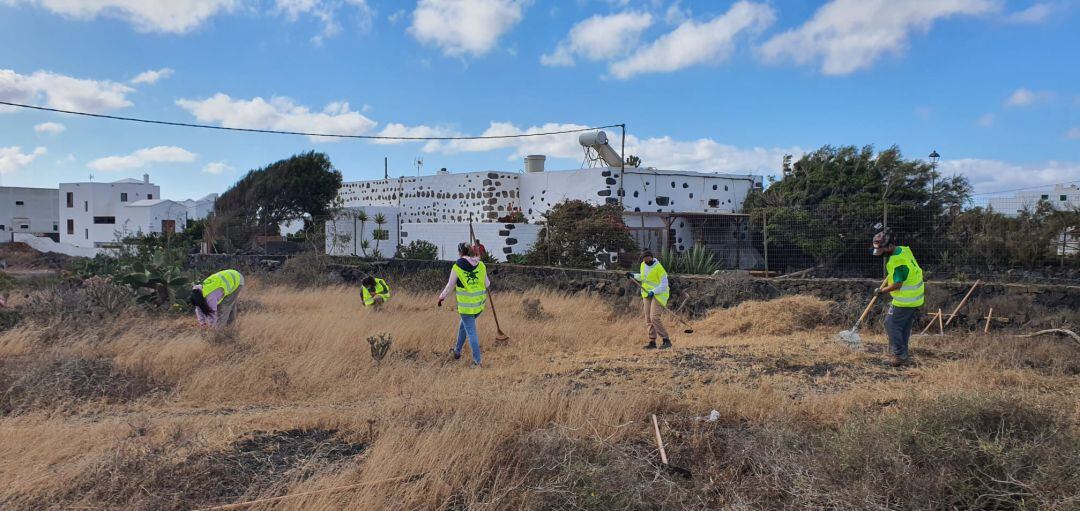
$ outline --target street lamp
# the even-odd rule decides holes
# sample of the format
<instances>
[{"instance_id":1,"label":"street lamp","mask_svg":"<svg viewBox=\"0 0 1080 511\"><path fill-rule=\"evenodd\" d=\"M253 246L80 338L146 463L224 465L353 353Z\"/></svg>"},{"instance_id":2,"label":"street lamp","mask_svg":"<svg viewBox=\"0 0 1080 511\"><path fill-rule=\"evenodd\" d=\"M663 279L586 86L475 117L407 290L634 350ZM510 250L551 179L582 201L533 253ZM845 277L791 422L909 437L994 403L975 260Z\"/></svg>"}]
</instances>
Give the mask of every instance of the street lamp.
<instances>
[{"instance_id":1,"label":"street lamp","mask_svg":"<svg viewBox=\"0 0 1080 511\"><path fill-rule=\"evenodd\" d=\"M928 156L930 160L932 169L931 174L932 181L930 206L933 211L933 224L934 232L936 235L937 229L937 224L938 212L935 205L937 165L940 157L936 150L933 150Z\"/></svg>"}]
</instances>

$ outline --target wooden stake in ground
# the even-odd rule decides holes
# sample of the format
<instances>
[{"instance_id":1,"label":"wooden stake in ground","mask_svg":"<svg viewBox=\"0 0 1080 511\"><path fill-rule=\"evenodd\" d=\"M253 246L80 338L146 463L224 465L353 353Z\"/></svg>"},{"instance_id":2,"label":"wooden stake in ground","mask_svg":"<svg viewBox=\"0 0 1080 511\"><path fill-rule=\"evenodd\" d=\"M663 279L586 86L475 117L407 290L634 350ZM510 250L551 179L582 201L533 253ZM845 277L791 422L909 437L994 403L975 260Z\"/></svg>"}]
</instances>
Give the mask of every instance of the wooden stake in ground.
<instances>
[{"instance_id":1,"label":"wooden stake in ground","mask_svg":"<svg viewBox=\"0 0 1080 511\"><path fill-rule=\"evenodd\" d=\"M940 312L940 308L938 313L932 313L928 314L929 321L925 327L920 333L919 335L924 335L938 320Z\"/></svg>"},{"instance_id":2,"label":"wooden stake in ground","mask_svg":"<svg viewBox=\"0 0 1080 511\"><path fill-rule=\"evenodd\" d=\"M986 323L984 327L984 333L988 333L988 331L992 318L992 316L993 308L991 307L986 318Z\"/></svg>"},{"instance_id":3,"label":"wooden stake in ground","mask_svg":"<svg viewBox=\"0 0 1080 511\"><path fill-rule=\"evenodd\" d=\"M951 314L949 320L945 321L945 326L948 326L957 314L966 303L969 298L974 291L977 286L981 283L981 279L975 282L971 288L964 297Z\"/></svg>"},{"instance_id":4,"label":"wooden stake in ground","mask_svg":"<svg viewBox=\"0 0 1080 511\"><path fill-rule=\"evenodd\" d=\"M660 432L656 415L652 413L651 418L654 429L655 437L663 466L667 469L675 473L688 478L692 476L691 470L673 465L672 466L669 462Z\"/></svg>"},{"instance_id":5,"label":"wooden stake in ground","mask_svg":"<svg viewBox=\"0 0 1080 511\"><path fill-rule=\"evenodd\" d=\"M943 335L943 332L944 326L942 323L943 315L943 311L939 308L937 315L937 319L939 327L939 335Z\"/></svg>"}]
</instances>

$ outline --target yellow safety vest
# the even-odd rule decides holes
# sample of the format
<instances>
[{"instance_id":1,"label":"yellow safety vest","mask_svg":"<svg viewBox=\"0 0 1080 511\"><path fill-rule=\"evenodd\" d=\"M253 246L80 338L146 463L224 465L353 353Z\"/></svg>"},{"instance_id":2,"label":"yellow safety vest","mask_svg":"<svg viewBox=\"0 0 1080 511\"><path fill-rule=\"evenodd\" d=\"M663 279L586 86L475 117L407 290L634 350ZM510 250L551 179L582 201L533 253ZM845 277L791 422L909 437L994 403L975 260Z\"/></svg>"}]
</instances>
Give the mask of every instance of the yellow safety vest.
<instances>
[{"instance_id":1,"label":"yellow safety vest","mask_svg":"<svg viewBox=\"0 0 1080 511\"><path fill-rule=\"evenodd\" d=\"M363 301L365 306L371 306L375 303L374 296L381 296L384 302L390 300L390 290L384 279L379 278L375 278L375 294L373 295L365 286L361 286Z\"/></svg>"},{"instance_id":2,"label":"yellow safety vest","mask_svg":"<svg viewBox=\"0 0 1080 511\"><path fill-rule=\"evenodd\" d=\"M457 309L460 314L477 315L483 311L486 301L486 265L482 262L478 262L478 266L472 271L465 271L456 264L452 267L457 275L456 294Z\"/></svg>"},{"instance_id":3,"label":"yellow safety vest","mask_svg":"<svg viewBox=\"0 0 1080 511\"><path fill-rule=\"evenodd\" d=\"M242 275L236 270L229 269L218 272L211 275L204 280L202 284L202 293L205 298L218 289L224 290L222 296L217 303L220 304L223 299L237 291L243 283Z\"/></svg>"},{"instance_id":4,"label":"yellow safety vest","mask_svg":"<svg viewBox=\"0 0 1080 511\"><path fill-rule=\"evenodd\" d=\"M901 288L891 293L893 306L911 308L918 307L924 305L925 288L923 278L923 272L916 261L909 247L901 246L898 253L889 256L887 263L888 279L890 284L895 282L894 277L895 270L901 266L906 266L909 271L907 277L903 282Z\"/></svg>"},{"instance_id":5,"label":"yellow safety vest","mask_svg":"<svg viewBox=\"0 0 1080 511\"><path fill-rule=\"evenodd\" d=\"M655 261L651 268L642 261L640 268L640 273L643 279L642 284L642 290L641 294L642 298L647 298L648 292L652 291L661 284L663 277L667 276L667 272L659 261ZM654 297L659 301L662 306L666 307L670 293L670 287L662 293L654 293Z\"/></svg>"}]
</instances>

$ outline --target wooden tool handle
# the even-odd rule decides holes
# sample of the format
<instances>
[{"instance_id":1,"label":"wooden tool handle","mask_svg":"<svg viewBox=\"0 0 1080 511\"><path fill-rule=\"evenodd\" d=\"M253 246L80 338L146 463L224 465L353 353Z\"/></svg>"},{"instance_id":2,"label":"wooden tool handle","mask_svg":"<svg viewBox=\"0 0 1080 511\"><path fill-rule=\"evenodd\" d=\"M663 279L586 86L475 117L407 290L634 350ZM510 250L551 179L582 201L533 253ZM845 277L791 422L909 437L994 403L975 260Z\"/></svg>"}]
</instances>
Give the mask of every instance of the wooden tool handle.
<instances>
[{"instance_id":1,"label":"wooden tool handle","mask_svg":"<svg viewBox=\"0 0 1080 511\"><path fill-rule=\"evenodd\" d=\"M855 325L857 327L862 323L869 313L873 306L876 302L878 295L874 295L872 299L866 307L858 319Z\"/></svg>"},{"instance_id":2,"label":"wooden tool handle","mask_svg":"<svg viewBox=\"0 0 1080 511\"><path fill-rule=\"evenodd\" d=\"M656 416L654 413L651 417L654 428L655 435L660 454L661 460L664 465L669 465L668 460L660 432Z\"/></svg>"}]
</instances>

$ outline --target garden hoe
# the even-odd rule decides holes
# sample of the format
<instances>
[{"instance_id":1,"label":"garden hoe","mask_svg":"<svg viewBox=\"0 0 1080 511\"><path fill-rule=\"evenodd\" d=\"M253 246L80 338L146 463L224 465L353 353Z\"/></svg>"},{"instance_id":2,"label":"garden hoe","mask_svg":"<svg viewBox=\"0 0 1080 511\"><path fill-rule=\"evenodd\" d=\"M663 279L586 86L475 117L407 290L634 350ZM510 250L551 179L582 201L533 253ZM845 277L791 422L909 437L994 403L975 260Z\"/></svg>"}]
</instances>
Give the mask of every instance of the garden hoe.
<instances>
[{"instance_id":1,"label":"garden hoe","mask_svg":"<svg viewBox=\"0 0 1080 511\"><path fill-rule=\"evenodd\" d=\"M673 317L680 322L686 327L684 333L693 335L694 331L690 324L683 319L673 311L672 311L666 307L660 307L665 311L669 313L669 315ZM641 284L636 280L630 279L640 290L645 291Z\"/></svg>"}]
</instances>

